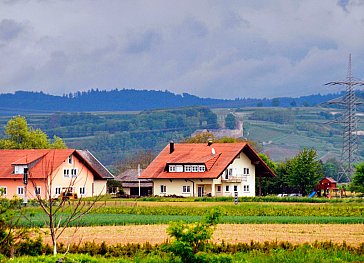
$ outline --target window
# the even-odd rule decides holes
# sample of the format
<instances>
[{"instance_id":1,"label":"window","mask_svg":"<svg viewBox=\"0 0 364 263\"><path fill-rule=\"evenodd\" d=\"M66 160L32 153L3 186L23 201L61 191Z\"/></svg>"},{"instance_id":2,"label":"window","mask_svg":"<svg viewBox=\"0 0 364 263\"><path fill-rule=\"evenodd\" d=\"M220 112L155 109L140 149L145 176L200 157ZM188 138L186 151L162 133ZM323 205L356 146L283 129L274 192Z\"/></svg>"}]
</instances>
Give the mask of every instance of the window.
<instances>
[{"instance_id":1,"label":"window","mask_svg":"<svg viewBox=\"0 0 364 263\"><path fill-rule=\"evenodd\" d=\"M176 168L176 166L174 165L169 165L169 172L175 172Z\"/></svg>"},{"instance_id":2,"label":"window","mask_svg":"<svg viewBox=\"0 0 364 263\"><path fill-rule=\"evenodd\" d=\"M243 188L244 192L249 192L249 185L244 185Z\"/></svg>"},{"instance_id":3,"label":"window","mask_svg":"<svg viewBox=\"0 0 364 263\"><path fill-rule=\"evenodd\" d=\"M57 195L61 194L61 188L60 187L56 187L55 190L55 194Z\"/></svg>"},{"instance_id":4,"label":"window","mask_svg":"<svg viewBox=\"0 0 364 263\"><path fill-rule=\"evenodd\" d=\"M240 159L240 152L236 157L236 159Z\"/></svg>"},{"instance_id":5,"label":"window","mask_svg":"<svg viewBox=\"0 0 364 263\"><path fill-rule=\"evenodd\" d=\"M205 172L205 166L204 165L200 165L199 168L199 172Z\"/></svg>"},{"instance_id":6,"label":"window","mask_svg":"<svg viewBox=\"0 0 364 263\"><path fill-rule=\"evenodd\" d=\"M229 174L230 177L233 173L233 169L231 167L229 170L228 168Z\"/></svg>"},{"instance_id":7,"label":"window","mask_svg":"<svg viewBox=\"0 0 364 263\"><path fill-rule=\"evenodd\" d=\"M191 167L192 166L188 165L183 166L185 167L185 172L191 172Z\"/></svg>"},{"instance_id":8,"label":"window","mask_svg":"<svg viewBox=\"0 0 364 263\"><path fill-rule=\"evenodd\" d=\"M69 171L70 173L69 169L64 169L64 177L70 177Z\"/></svg>"},{"instance_id":9,"label":"window","mask_svg":"<svg viewBox=\"0 0 364 263\"><path fill-rule=\"evenodd\" d=\"M41 187L37 186L36 185L34 191L35 195L40 195L41 193Z\"/></svg>"},{"instance_id":10,"label":"window","mask_svg":"<svg viewBox=\"0 0 364 263\"><path fill-rule=\"evenodd\" d=\"M71 154L68 158L68 164L72 164L73 163L73 159Z\"/></svg>"},{"instance_id":11,"label":"window","mask_svg":"<svg viewBox=\"0 0 364 263\"><path fill-rule=\"evenodd\" d=\"M4 195L7 195L7 187L3 186L0 186L0 196L2 195L6 196Z\"/></svg>"},{"instance_id":12,"label":"window","mask_svg":"<svg viewBox=\"0 0 364 263\"><path fill-rule=\"evenodd\" d=\"M17 187L17 194L20 195L24 195L24 187Z\"/></svg>"},{"instance_id":13,"label":"window","mask_svg":"<svg viewBox=\"0 0 364 263\"><path fill-rule=\"evenodd\" d=\"M192 172L198 172L199 170L199 166L197 165L193 165L192 168Z\"/></svg>"},{"instance_id":14,"label":"window","mask_svg":"<svg viewBox=\"0 0 364 263\"><path fill-rule=\"evenodd\" d=\"M217 192L221 192L221 186L219 184L217 187Z\"/></svg>"},{"instance_id":15,"label":"window","mask_svg":"<svg viewBox=\"0 0 364 263\"><path fill-rule=\"evenodd\" d=\"M161 187L161 193L166 193L166 186L164 185L159 186Z\"/></svg>"},{"instance_id":16,"label":"window","mask_svg":"<svg viewBox=\"0 0 364 263\"><path fill-rule=\"evenodd\" d=\"M190 186L183 186L183 193L190 193Z\"/></svg>"},{"instance_id":17,"label":"window","mask_svg":"<svg viewBox=\"0 0 364 263\"><path fill-rule=\"evenodd\" d=\"M225 187L225 192L229 192L230 190L228 185L226 186Z\"/></svg>"},{"instance_id":18,"label":"window","mask_svg":"<svg viewBox=\"0 0 364 263\"><path fill-rule=\"evenodd\" d=\"M71 169L71 173L72 177L77 177L78 171L75 167L74 169Z\"/></svg>"},{"instance_id":19,"label":"window","mask_svg":"<svg viewBox=\"0 0 364 263\"><path fill-rule=\"evenodd\" d=\"M225 179L228 180L229 179L228 170L225 170Z\"/></svg>"},{"instance_id":20,"label":"window","mask_svg":"<svg viewBox=\"0 0 364 263\"><path fill-rule=\"evenodd\" d=\"M80 195L85 195L85 187L80 187Z\"/></svg>"},{"instance_id":21,"label":"window","mask_svg":"<svg viewBox=\"0 0 364 263\"><path fill-rule=\"evenodd\" d=\"M27 165L15 165L14 168L14 174L24 174L24 168L27 168Z\"/></svg>"},{"instance_id":22,"label":"window","mask_svg":"<svg viewBox=\"0 0 364 263\"><path fill-rule=\"evenodd\" d=\"M234 185L234 192L237 192L238 190L238 189L237 185Z\"/></svg>"},{"instance_id":23,"label":"window","mask_svg":"<svg viewBox=\"0 0 364 263\"><path fill-rule=\"evenodd\" d=\"M249 168L244 168L243 171L244 176L245 175L249 175Z\"/></svg>"},{"instance_id":24,"label":"window","mask_svg":"<svg viewBox=\"0 0 364 263\"><path fill-rule=\"evenodd\" d=\"M176 165L176 169L175 172L183 172L183 165Z\"/></svg>"}]
</instances>

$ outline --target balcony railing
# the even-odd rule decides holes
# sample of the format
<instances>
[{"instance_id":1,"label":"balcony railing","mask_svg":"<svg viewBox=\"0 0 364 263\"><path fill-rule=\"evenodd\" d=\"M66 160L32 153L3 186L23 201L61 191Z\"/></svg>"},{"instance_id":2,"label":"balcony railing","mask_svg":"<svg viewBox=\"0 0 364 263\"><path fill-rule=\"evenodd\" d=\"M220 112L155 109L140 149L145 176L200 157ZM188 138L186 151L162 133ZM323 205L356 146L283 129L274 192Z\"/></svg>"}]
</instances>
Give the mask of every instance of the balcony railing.
<instances>
[{"instance_id":1,"label":"balcony railing","mask_svg":"<svg viewBox=\"0 0 364 263\"><path fill-rule=\"evenodd\" d=\"M250 175L246 175L240 174L239 175L229 176L228 179L225 178L225 174L222 178L222 181L227 182L233 182L231 183L237 182L235 183L242 182L247 182L247 177Z\"/></svg>"}]
</instances>

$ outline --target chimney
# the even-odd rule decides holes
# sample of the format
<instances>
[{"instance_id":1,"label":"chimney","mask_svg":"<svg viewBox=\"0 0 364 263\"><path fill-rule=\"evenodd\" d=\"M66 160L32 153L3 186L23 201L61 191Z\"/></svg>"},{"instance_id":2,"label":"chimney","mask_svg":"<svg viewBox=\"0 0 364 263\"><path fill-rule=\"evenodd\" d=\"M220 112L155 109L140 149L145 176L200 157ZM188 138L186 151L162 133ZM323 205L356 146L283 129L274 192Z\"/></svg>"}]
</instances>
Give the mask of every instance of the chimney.
<instances>
[{"instance_id":1,"label":"chimney","mask_svg":"<svg viewBox=\"0 0 364 263\"><path fill-rule=\"evenodd\" d=\"M208 142L208 146L211 146L213 143L212 139L209 139Z\"/></svg>"},{"instance_id":2,"label":"chimney","mask_svg":"<svg viewBox=\"0 0 364 263\"><path fill-rule=\"evenodd\" d=\"M172 141L170 141L170 153L171 155L174 151L174 142Z\"/></svg>"}]
</instances>

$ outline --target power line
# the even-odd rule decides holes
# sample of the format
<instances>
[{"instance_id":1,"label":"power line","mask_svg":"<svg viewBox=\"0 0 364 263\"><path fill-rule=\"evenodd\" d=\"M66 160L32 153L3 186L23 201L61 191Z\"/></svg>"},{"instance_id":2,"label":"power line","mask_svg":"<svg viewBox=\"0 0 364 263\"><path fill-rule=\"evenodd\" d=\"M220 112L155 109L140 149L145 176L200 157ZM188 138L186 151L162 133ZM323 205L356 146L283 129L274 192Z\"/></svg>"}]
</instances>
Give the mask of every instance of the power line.
<instances>
[{"instance_id":1,"label":"power line","mask_svg":"<svg viewBox=\"0 0 364 263\"><path fill-rule=\"evenodd\" d=\"M344 127L343 134L343 141L341 158L342 166L341 172L338 179L339 180L344 177L350 182L354 171L354 164L359 160L358 155L358 133L357 126L358 128L357 111L357 105L362 104L357 98L354 91L354 86L360 86L364 85L363 81L353 78L352 73L352 63L351 54L349 54L349 59L347 75L346 79L342 81L336 81L327 83L324 85L331 85L329 86L340 85L346 87L345 94L343 97L333 100L327 104L338 104L343 105L345 109L344 113L341 118L336 120L337 123L341 123Z\"/></svg>"}]
</instances>

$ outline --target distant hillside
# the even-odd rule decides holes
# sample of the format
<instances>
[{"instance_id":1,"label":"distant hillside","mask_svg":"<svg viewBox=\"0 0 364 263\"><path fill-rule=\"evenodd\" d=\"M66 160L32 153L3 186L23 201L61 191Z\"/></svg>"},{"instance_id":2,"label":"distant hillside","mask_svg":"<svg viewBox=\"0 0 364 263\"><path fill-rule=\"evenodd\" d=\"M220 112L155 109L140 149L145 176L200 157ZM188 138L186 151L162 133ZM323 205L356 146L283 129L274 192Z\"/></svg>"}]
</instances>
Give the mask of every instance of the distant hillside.
<instances>
[{"instance_id":1,"label":"distant hillside","mask_svg":"<svg viewBox=\"0 0 364 263\"><path fill-rule=\"evenodd\" d=\"M124 89L122 90L113 90L109 91L93 90L85 92L78 92L60 96L49 95L42 92L36 92L18 91L13 94L0 94L0 115L6 115L23 114L28 113L55 112L59 111L64 112L108 111L134 111L182 107L199 106L207 106L211 108L263 107L272 106L286 107L307 106L312 106L341 96L341 94L313 95L296 98L285 97L270 99L239 98L232 100L205 98L201 98L187 93L177 94L168 91L138 90Z\"/></svg>"}]
</instances>

